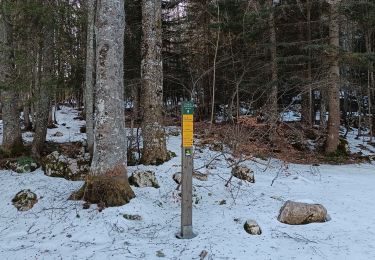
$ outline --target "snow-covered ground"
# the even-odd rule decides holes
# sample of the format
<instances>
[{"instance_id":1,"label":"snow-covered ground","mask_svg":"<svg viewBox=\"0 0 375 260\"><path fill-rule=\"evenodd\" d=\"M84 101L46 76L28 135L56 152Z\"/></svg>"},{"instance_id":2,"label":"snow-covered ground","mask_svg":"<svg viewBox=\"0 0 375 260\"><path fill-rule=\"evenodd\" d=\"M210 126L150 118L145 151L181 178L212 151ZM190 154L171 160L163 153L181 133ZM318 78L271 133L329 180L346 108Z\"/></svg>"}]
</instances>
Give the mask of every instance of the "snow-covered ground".
<instances>
[{"instance_id":1,"label":"snow-covered ground","mask_svg":"<svg viewBox=\"0 0 375 260\"><path fill-rule=\"evenodd\" d=\"M204 148L195 150L195 168L199 168L218 156L209 167L199 170L210 175L207 181L193 180L195 190L194 195L193 215L194 231L199 235L191 240L180 240L175 237L180 225L180 201L172 175L180 170L180 156L160 166L147 167L143 166L129 167L129 175L136 170L154 170L161 188L133 188L137 197L128 204L120 207L106 209L101 212L93 205L87 210L82 208L83 202L67 201L68 196L83 183L45 176L40 169L30 174L19 174L9 171L0 171L0 259L157 259L164 256L165 259L199 259L200 254L204 249L209 253L205 259L375 259L375 205L373 201L375 196L375 166L371 164L359 164L336 166L324 165L318 166L286 164L278 160L253 162L249 161L243 163L254 170L256 180L255 184L246 183L233 177L230 187L224 187L231 174L227 161L216 152ZM283 224L277 221L278 211L286 200L311 201L325 205L331 217L331 221L324 223L294 226ZM10 202L20 189L30 189L38 195L39 201L30 211L20 212ZM264 232L259 236L252 236L246 233L243 228L244 222L250 218L256 220ZM168 141L168 149L179 155L181 137L169 136ZM67 140L79 132L79 126L72 126L73 109L66 117L67 126L71 126L72 135L64 135ZM122 217L124 213L142 215L142 221L130 221Z\"/></svg>"},{"instance_id":2,"label":"snow-covered ground","mask_svg":"<svg viewBox=\"0 0 375 260\"><path fill-rule=\"evenodd\" d=\"M56 113L57 128L49 129L47 131L47 141L50 141L58 143L71 142L82 141L86 138L86 134L80 133L80 128L85 125L85 121L81 120L74 120L74 118L79 117L79 112L71 107L63 106L62 105L61 110L57 110ZM31 142L33 139L33 132L25 132L22 134L24 142ZM3 138L3 123L0 119L0 144L2 144ZM63 136L53 136L58 132L63 133Z\"/></svg>"}]
</instances>

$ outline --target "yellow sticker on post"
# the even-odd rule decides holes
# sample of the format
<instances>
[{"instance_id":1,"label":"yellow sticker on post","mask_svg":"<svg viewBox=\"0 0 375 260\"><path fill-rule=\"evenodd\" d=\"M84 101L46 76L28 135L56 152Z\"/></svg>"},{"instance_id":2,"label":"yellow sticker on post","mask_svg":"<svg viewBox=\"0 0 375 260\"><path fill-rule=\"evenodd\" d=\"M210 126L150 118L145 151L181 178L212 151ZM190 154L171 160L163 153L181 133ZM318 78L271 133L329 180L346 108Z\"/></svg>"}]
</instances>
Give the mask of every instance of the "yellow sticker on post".
<instances>
[{"instance_id":1,"label":"yellow sticker on post","mask_svg":"<svg viewBox=\"0 0 375 260\"><path fill-rule=\"evenodd\" d=\"M183 148L188 148L193 147L194 124L194 106L193 102L189 101L187 102L183 102L182 107L182 144Z\"/></svg>"}]
</instances>

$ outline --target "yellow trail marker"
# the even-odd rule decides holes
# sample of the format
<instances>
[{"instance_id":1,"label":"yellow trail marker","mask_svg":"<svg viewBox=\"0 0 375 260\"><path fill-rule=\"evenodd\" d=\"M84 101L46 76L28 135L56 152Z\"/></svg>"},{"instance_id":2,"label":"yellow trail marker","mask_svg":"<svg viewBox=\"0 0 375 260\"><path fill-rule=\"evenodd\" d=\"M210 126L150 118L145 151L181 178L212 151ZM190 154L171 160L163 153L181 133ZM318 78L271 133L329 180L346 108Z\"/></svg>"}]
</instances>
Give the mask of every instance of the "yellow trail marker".
<instances>
[{"instance_id":1,"label":"yellow trail marker","mask_svg":"<svg viewBox=\"0 0 375 260\"><path fill-rule=\"evenodd\" d=\"M192 184L193 162L193 147L194 125L194 106L193 102L183 102L182 107L182 172L181 191L182 195L181 204L181 231L177 234L177 238L186 239L190 239L196 236L193 232L192 221Z\"/></svg>"}]
</instances>

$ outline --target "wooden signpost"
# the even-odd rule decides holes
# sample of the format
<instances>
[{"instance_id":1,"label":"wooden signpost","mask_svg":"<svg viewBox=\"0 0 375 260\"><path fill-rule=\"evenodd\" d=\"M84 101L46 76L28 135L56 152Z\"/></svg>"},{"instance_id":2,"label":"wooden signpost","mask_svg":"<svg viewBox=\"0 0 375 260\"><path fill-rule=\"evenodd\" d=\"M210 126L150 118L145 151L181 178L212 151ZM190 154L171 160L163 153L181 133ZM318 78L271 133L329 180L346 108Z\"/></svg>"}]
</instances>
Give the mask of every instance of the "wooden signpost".
<instances>
[{"instance_id":1,"label":"wooden signpost","mask_svg":"<svg viewBox=\"0 0 375 260\"><path fill-rule=\"evenodd\" d=\"M194 118L194 106L193 102L187 101L182 103L182 177L181 184L182 188L181 215L181 232L177 234L177 237L183 239L190 239L196 236L193 232L192 221L192 184L193 162L193 133L194 127L193 122Z\"/></svg>"}]
</instances>

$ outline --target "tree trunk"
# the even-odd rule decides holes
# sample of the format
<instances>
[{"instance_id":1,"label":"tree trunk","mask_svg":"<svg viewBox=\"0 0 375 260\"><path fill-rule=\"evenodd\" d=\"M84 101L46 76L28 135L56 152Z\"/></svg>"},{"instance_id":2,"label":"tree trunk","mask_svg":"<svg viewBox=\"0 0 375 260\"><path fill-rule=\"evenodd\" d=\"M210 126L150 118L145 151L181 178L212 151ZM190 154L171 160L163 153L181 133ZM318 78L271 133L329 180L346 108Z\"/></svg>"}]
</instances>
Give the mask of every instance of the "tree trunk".
<instances>
[{"instance_id":1,"label":"tree trunk","mask_svg":"<svg viewBox=\"0 0 375 260\"><path fill-rule=\"evenodd\" d=\"M35 110L36 114L34 127L35 131L34 137L32 145L32 154L37 157L40 157L42 151L46 140L48 121L50 109L50 90L52 82L54 70L54 36L53 29L45 25L43 38L38 60L38 72L40 77L38 90L36 92L36 98L37 98Z\"/></svg>"},{"instance_id":2,"label":"tree trunk","mask_svg":"<svg viewBox=\"0 0 375 260\"><path fill-rule=\"evenodd\" d=\"M330 67L329 70L329 84L327 93L328 99L328 110L329 114L328 125L328 129L326 145L326 152L331 153L336 152L339 142L340 113L340 99L339 88L340 90L339 79L340 74L338 56L339 42L339 1L331 1L330 6L330 15L329 30L330 44L333 49L330 57L329 58Z\"/></svg>"},{"instance_id":3,"label":"tree trunk","mask_svg":"<svg viewBox=\"0 0 375 260\"><path fill-rule=\"evenodd\" d=\"M95 18L96 4L97 0L89 0L87 6L88 10L87 43L86 71L85 86L85 103L86 123L87 145L88 150L91 155L93 154L94 144L94 99L95 77L95 61L94 36L95 38L94 29Z\"/></svg>"},{"instance_id":4,"label":"tree trunk","mask_svg":"<svg viewBox=\"0 0 375 260\"><path fill-rule=\"evenodd\" d=\"M9 152L22 149L23 145L21 131L20 126L19 109L18 111L19 105L19 95L13 90L7 90L2 92L2 100L3 106L2 110L3 118L3 149L5 152Z\"/></svg>"},{"instance_id":5,"label":"tree trunk","mask_svg":"<svg viewBox=\"0 0 375 260\"><path fill-rule=\"evenodd\" d=\"M32 124L30 118L30 107L28 98L25 98L23 106L23 113L25 129L27 131L31 131L32 129Z\"/></svg>"},{"instance_id":6,"label":"tree trunk","mask_svg":"<svg viewBox=\"0 0 375 260\"><path fill-rule=\"evenodd\" d=\"M307 78L307 82L308 86L304 91L302 95L302 122L310 127L313 123L313 116L314 118L312 106L313 100L311 84L312 82L312 72L311 55L311 51L309 48L308 53ZM310 0L307 0L306 4L307 12L306 16L307 20L307 44L310 45L311 43L311 5Z\"/></svg>"},{"instance_id":7,"label":"tree trunk","mask_svg":"<svg viewBox=\"0 0 375 260\"><path fill-rule=\"evenodd\" d=\"M3 150L6 152L10 152L21 149L23 148L22 138L19 120L19 113L18 109L19 105L19 95L11 84L12 84L12 78L14 73L13 68L13 57L12 50L13 48L12 25L5 20L4 13L0 13L0 44L3 48L3 51L0 51L0 85L5 88L1 96L2 101L3 131ZM0 4L2 4L1 0Z\"/></svg>"},{"instance_id":8,"label":"tree trunk","mask_svg":"<svg viewBox=\"0 0 375 260\"><path fill-rule=\"evenodd\" d=\"M369 123L370 133L370 137L371 141L374 134L374 124L373 126L374 121L374 117L372 109L373 107L373 97L372 93L373 91L372 87L373 81L372 83L373 71L373 63L371 60L368 65L367 76L367 87L368 105ZM367 53L371 53L372 49L371 44L371 34L372 34L370 29L367 29L366 36L365 34L366 44L366 51Z\"/></svg>"},{"instance_id":9,"label":"tree trunk","mask_svg":"<svg viewBox=\"0 0 375 260\"><path fill-rule=\"evenodd\" d=\"M320 90L320 118L319 116L320 124L320 128L322 129L326 129L327 125L326 118L326 108L327 90L322 87Z\"/></svg>"},{"instance_id":10,"label":"tree trunk","mask_svg":"<svg viewBox=\"0 0 375 260\"><path fill-rule=\"evenodd\" d=\"M269 5L271 9L268 24L269 22L270 36L270 42L271 48L270 46L271 60L271 90L269 98L269 106L270 104L269 111L268 120L271 124L275 124L277 121L279 116L278 115L278 79L277 56L277 51L276 32L274 16L273 4L273 0L269 0Z\"/></svg>"},{"instance_id":11,"label":"tree trunk","mask_svg":"<svg viewBox=\"0 0 375 260\"><path fill-rule=\"evenodd\" d=\"M212 88L212 93L211 108L210 127L210 131L211 133L213 123L215 122L215 105L216 85L216 79L217 63L217 59L219 46L220 38L220 26L219 26L217 34L216 42L215 47L215 51L213 65L213 69ZM221 5L217 4L217 17L218 21L216 22L220 23L220 6Z\"/></svg>"},{"instance_id":12,"label":"tree trunk","mask_svg":"<svg viewBox=\"0 0 375 260\"><path fill-rule=\"evenodd\" d=\"M123 69L125 14L123 0L102 0L97 3L96 25L96 65L95 104L95 115L94 148L91 169L93 177L92 181L85 182L88 189L86 199L96 203L103 202L107 206L118 206L126 203L135 196L128 183L126 163L127 141L125 128L124 105L124 92Z\"/></svg>"},{"instance_id":13,"label":"tree trunk","mask_svg":"<svg viewBox=\"0 0 375 260\"><path fill-rule=\"evenodd\" d=\"M374 71L374 65L372 65L372 71L370 73L371 84L372 92L372 100L373 100L371 108L371 113L372 115L370 120L372 120L372 131L373 137L375 134L375 101L375 86Z\"/></svg>"},{"instance_id":14,"label":"tree trunk","mask_svg":"<svg viewBox=\"0 0 375 260\"><path fill-rule=\"evenodd\" d=\"M54 122L53 118L54 112L54 106L50 103L48 118L48 128L54 128Z\"/></svg>"},{"instance_id":15,"label":"tree trunk","mask_svg":"<svg viewBox=\"0 0 375 260\"><path fill-rule=\"evenodd\" d=\"M163 72L161 51L162 51L161 0L143 0L142 5L142 28L143 32L142 47L142 61L141 65L142 87L142 98L143 120L142 125L143 151L141 160L143 164L159 164L169 159L169 155L166 146L165 131L163 125Z\"/></svg>"}]
</instances>

